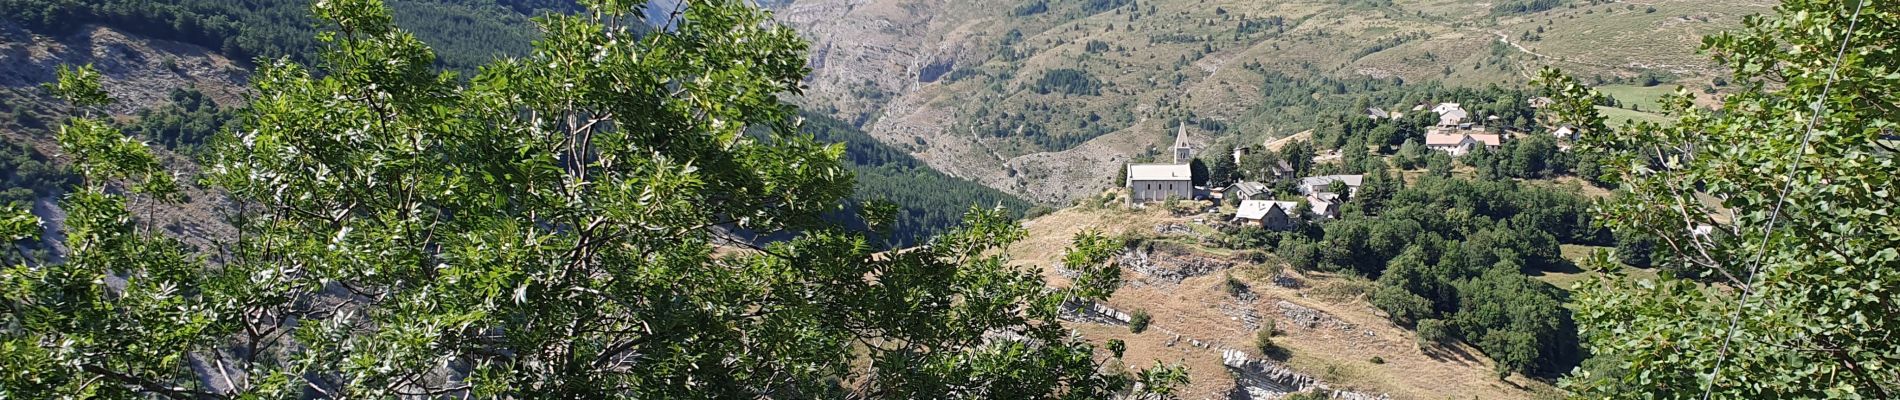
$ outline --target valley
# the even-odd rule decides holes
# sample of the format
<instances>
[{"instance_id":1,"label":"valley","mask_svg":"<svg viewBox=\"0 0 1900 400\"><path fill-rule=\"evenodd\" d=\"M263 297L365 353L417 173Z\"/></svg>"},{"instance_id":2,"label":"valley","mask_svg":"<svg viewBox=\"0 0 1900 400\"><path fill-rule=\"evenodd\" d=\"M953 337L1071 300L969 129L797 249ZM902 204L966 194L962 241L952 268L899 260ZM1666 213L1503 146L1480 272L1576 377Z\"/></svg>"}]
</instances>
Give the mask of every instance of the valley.
<instances>
[{"instance_id":1,"label":"valley","mask_svg":"<svg viewBox=\"0 0 1900 400\"><path fill-rule=\"evenodd\" d=\"M1636 82L1658 75L1663 86L1681 85L1699 92L1721 71L1695 51L1702 36L1738 25L1742 16L1766 11L1772 3L1750 0L1619 2L1581 1L1531 13L1499 12L1484 4L1447 1L1248 2L1244 1L1034 1L1017 4L817 0L793 2L778 9L776 15L812 41L810 88L798 102L857 124L884 142L905 149L937 169L1040 202L1064 205L1111 185L1109 168L1169 145L1177 121L1190 121L1190 135L1201 145L1251 145L1310 128L1311 118L1269 101L1260 81L1282 75L1308 79L1383 80L1470 86L1525 84L1539 66L1557 66L1600 83ZM1050 91L1047 84L1054 74L1081 82L1080 87ZM1318 102L1325 96L1353 97L1349 92L1303 88ZM1656 118L1618 108L1614 120Z\"/></svg>"},{"instance_id":2,"label":"valley","mask_svg":"<svg viewBox=\"0 0 1900 400\"><path fill-rule=\"evenodd\" d=\"M0 398L882 398L1344 400L1442 399L1887 398L1900 391L1900 347L1886 340L1900 324L1900 218L1894 196L1900 17L1883 2L1732 0L771 0L767 1L417 0L0 0L0 232L13 246L0 254Z\"/></svg>"}]
</instances>

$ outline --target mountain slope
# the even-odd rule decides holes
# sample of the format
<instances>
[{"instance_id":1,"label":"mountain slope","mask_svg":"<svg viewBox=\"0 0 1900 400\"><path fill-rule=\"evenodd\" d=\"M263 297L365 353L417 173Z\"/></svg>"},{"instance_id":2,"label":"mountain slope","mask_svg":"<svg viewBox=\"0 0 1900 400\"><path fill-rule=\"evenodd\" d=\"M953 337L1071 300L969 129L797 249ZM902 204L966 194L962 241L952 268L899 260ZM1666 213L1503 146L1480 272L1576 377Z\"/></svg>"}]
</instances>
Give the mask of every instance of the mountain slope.
<instances>
[{"instance_id":1,"label":"mountain slope","mask_svg":"<svg viewBox=\"0 0 1900 400\"><path fill-rule=\"evenodd\" d=\"M1494 10L1490 4L1435 0L1321 2L1213 0L1129 0L972 2L868 0L806 0L780 8L777 17L812 39L812 74L805 104L863 126L874 137L910 152L939 170L1043 202L1066 203L1112 184L1113 165L1172 142L1174 122L1191 120L1190 138L1200 144L1220 141L1249 143L1302 130L1306 124L1261 107L1261 80L1271 76L1437 80L1456 85L1517 84L1542 64L1609 81L1631 80L1650 72L1695 88L1705 86L1713 66L1693 53L1701 35L1738 25L1740 16L1765 10L1769 3L1752 0L1681 0L1634 4L1574 1L1541 11Z\"/></svg>"},{"instance_id":2,"label":"mountain slope","mask_svg":"<svg viewBox=\"0 0 1900 400\"><path fill-rule=\"evenodd\" d=\"M849 169L856 175L857 185L849 210L856 210L867 201L877 200L890 202L899 208L890 229L892 245L906 246L928 238L960 223L964 212L974 207L1005 207L1014 216L1022 216L1030 207L1029 203L1015 196L963 179L951 177L933 169L911 156L877 141L849 124L816 113L803 113L805 119L800 131L813 135L818 141L844 144ZM847 219L852 226L863 227L863 221Z\"/></svg>"},{"instance_id":3,"label":"mountain slope","mask_svg":"<svg viewBox=\"0 0 1900 400\"><path fill-rule=\"evenodd\" d=\"M117 101L108 109L127 125L127 134L149 133L147 139L181 151L212 135L229 115L228 110L242 105L249 73L246 64L224 56L221 52L175 41L153 40L112 27L92 26L53 31L31 31L15 25L0 25L0 72L0 99L8 118L0 122L9 161L2 178L34 189L10 191L8 200L53 199L69 181L40 184L39 161L52 160L58 152L48 129L61 120L67 107L43 95L36 86L53 80L53 70L61 64L93 64L106 76L105 87ZM1018 217L1032 206L1016 196L938 172L911 156L871 138L854 127L825 115L809 114L802 130L822 141L845 144L849 168L858 176L858 194L849 206L854 210L866 200L888 200L899 207L888 238L895 245L910 245L956 224L971 207L1003 206ZM519 30L529 28L522 16L454 21L414 22L417 18L467 8L452 2L391 2L399 24L405 24L426 40L449 42L436 49L442 60L486 60L494 56L480 51L519 52L506 43L472 39L457 32L498 24ZM180 226L181 230L217 231L223 228L196 228L215 221L215 203L196 202L164 215L164 224ZM169 18L194 18L226 15L210 3L183 9L194 13L153 17L143 22L122 22L137 25ZM279 52L297 59L311 57L310 50L291 47L268 47L263 50L225 49L240 54ZM160 150L183 174L196 169L189 157ZM92 11L109 20L117 9L108 4ZM171 106L182 99L191 110ZM230 36L227 40L246 40L255 36ZM199 196L194 197L213 202L219 196ZM862 221L846 220L852 226L863 227ZM242 15L229 15L231 20L246 21ZM284 1L274 11L298 2ZM452 61L448 65L466 65L465 61ZM263 31L266 36L282 33Z\"/></svg>"},{"instance_id":4,"label":"mountain slope","mask_svg":"<svg viewBox=\"0 0 1900 400\"><path fill-rule=\"evenodd\" d=\"M305 64L315 63L321 43L316 39L317 25L311 14L312 0L269 0L238 2L211 0L179 0L163 2L120 0L81 2L53 0L0 0L0 17L47 34L68 34L74 28L95 23L149 38L176 41L214 50L232 59L247 62L258 57L272 59L284 56ZM496 57L524 54L537 33L526 17L541 11L572 9L571 0L387 0L396 23L435 47L439 65L454 70L470 71Z\"/></svg>"}]
</instances>

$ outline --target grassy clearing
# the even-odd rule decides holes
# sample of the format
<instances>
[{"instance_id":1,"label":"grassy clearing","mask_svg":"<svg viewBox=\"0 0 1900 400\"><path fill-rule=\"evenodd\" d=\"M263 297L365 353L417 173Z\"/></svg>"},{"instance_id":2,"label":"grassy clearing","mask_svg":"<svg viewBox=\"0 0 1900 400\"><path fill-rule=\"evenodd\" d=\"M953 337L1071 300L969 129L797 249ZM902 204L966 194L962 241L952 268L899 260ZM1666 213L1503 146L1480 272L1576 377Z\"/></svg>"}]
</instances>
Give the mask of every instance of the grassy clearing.
<instances>
[{"instance_id":1,"label":"grassy clearing","mask_svg":"<svg viewBox=\"0 0 1900 400\"><path fill-rule=\"evenodd\" d=\"M1635 122L1652 122L1662 124L1666 124L1672 121L1668 117L1660 114L1630 110L1618 108L1598 106L1597 109L1605 118L1608 123L1615 127L1623 127L1631 125Z\"/></svg>"},{"instance_id":2,"label":"grassy clearing","mask_svg":"<svg viewBox=\"0 0 1900 400\"><path fill-rule=\"evenodd\" d=\"M1528 33L1537 38L1524 44L1535 51L1562 60L1560 66L1578 73L1611 77L1631 77L1643 70L1661 70L1684 76L1707 75L1714 72L1707 56L1694 51L1703 36L1734 28L1743 16L1767 11L1773 2L1733 1L1656 0L1640 3L1579 4L1557 8L1549 11L1500 21L1499 29L1515 37Z\"/></svg>"},{"instance_id":3,"label":"grassy clearing","mask_svg":"<svg viewBox=\"0 0 1900 400\"><path fill-rule=\"evenodd\" d=\"M1564 271L1538 271L1526 270L1526 274L1562 289L1568 290L1575 284L1599 273L1578 268ZM1592 253L1599 250L1610 251L1610 247L1563 244L1561 248L1561 256L1565 259L1580 265ZM1630 277L1638 279L1658 279L1659 275L1655 269L1643 268L1626 268L1622 271Z\"/></svg>"},{"instance_id":4,"label":"grassy clearing","mask_svg":"<svg viewBox=\"0 0 1900 400\"><path fill-rule=\"evenodd\" d=\"M1616 99L1622 104L1621 108L1651 112L1661 111L1660 101L1666 95L1673 94L1678 86L1672 85L1661 85L1646 87L1634 85L1603 85L1595 87L1598 92Z\"/></svg>"}]
</instances>

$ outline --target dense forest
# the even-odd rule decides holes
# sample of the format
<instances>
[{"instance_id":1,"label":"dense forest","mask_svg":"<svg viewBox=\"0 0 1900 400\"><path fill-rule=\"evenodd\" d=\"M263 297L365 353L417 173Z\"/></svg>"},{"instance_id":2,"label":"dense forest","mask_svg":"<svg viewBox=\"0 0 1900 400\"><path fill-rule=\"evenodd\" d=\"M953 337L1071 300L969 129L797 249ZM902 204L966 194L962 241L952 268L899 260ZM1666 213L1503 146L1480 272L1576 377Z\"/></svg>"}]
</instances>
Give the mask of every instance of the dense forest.
<instances>
[{"instance_id":1,"label":"dense forest","mask_svg":"<svg viewBox=\"0 0 1900 400\"><path fill-rule=\"evenodd\" d=\"M968 180L949 176L930 168L921 161L898 149L885 145L849 124L821 114L807 112L800 115L804 118L802 132L813 135L818 141L844 144L848 167L857 177L856 193L851 199L848 209L857 210L867 201L885 201L896 205L899 209L890 229L890 239L894 245L909 245L943 232L959 223L965 213L973 207L1004 207L1012 217L1021 217L1032 205L1017 197ZM848 219L850 226L863 227L863 221Z\"/></svg>"},{"instance_id":2,"label":"dense forest","mask_svg":"<svg viewBox=\"0 0 1900 400\"><path fill-rule=\"evenodd\" d=\"M286 57L304 64L316 63L319 44L315 37L320 27L311 14L310 2L301 0L184 0L162 1L128 0L0 0L0 19L14 21L36 31L59 34L90 24L101 24L153 38L183 42L209 48L237 60ZM576 8L571 0L394 0L387 3L396 22L436 48L437 64L450 70L469 71L497 57L523 55L536 34L526 17L549 11L570 11Z\"/></svg>"}]
</instances>

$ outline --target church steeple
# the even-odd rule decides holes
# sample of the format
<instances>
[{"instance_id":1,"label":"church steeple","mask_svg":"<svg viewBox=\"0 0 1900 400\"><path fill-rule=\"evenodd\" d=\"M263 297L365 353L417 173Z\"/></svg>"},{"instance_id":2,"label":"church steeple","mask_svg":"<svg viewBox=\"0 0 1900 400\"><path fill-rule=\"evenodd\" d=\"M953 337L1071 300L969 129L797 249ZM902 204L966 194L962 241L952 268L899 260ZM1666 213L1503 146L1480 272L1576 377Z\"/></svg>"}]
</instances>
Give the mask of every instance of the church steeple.
<instances>
[{"instance_id":1,"label":"church steeple","mask_svg":"<svg viewBox=\"0 0 1900 400\"><path fill-rule=\"evenodd\" d=\"M1180 124L1177 134L1176 142L1173 148L1174 158L1174 163L1180 164L1189 162L1192 158L1192 149L1188 143L1187 133L1185 119Z\"/></svg>"}]
</instances>

